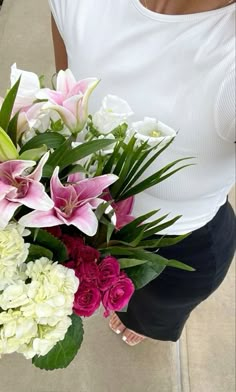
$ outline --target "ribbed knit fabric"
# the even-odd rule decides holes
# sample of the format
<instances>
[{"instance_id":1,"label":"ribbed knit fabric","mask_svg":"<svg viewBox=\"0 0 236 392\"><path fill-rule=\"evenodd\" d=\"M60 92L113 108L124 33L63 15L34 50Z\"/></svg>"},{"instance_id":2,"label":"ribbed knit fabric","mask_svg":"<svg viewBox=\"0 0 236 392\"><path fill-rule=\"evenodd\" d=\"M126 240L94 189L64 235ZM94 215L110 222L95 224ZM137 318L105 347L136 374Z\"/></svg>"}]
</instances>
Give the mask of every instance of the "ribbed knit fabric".
<instances>
[{"instance_id":1,"label":"ribbed knit fabric","mask_svg":"<svg viewBox=\"0 0 236 392\"><path fill-rule=\"evenodd\" d=\"M162 232L168 234L180 234L198 229L211 220L224 202L235 180L235 58L235 4L216 10L188 15L163 15L148 10L137 0L49 0L51 9L67 49L69 66L77 78L98 77L101 81L91 100L90 106L91 112L99 108L103 96L107 94L115 94L127 100L135 113L133 121L149 116L159 119L179 131L173 144L149 170L147 175L175 159L191 156L195 165L184 169L157 186L136 197L134 212L139 215L153 209L162 209L158 215L170 213L169 218L179 215L183 215L172 227Z\"/></svg>"}]
</instances>

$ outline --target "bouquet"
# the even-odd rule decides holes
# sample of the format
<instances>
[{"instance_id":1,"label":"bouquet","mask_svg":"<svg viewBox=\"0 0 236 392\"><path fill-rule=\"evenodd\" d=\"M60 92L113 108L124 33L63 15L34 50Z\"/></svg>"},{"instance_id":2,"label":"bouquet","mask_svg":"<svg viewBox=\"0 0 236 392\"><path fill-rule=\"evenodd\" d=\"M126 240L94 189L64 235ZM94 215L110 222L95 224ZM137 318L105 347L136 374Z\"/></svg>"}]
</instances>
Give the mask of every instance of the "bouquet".
<instances>
[{"instance_id":1,"label":"bouquet","mask_svg":"<svg viewBox=\"0 0 236 392\"><path fill-rule=\"evenodd\" d=\"M4 98L0 98L0 354L21 353L37 367L48 370L67 367L78 352L83 339L83 317L90 317L101 307L106 318L113 311L126 311L129 301L135 290L139 289L158 276L167 266L192 271L190 267L176 260L168 260L158 254L157 249L174 244L182 240L186 235L165 238L155 234L173 224L179 217L169 220L164 216L151 220L157 211L151 211L143 216L133 217L132 212L135 195L159 183L189 164L180 159L145 177L146 170L171 143L176 135L175 131L156 119L148 118L138 122L131 122L132 111L127 102L118 97L110 95L104 97L101 108L94 114L88 114L88 99L98 83L98 79L92 78L76 81L70 70L60 71L51 89L44 86L44 79L33 73L19 70L14 64L11 70L11 87Z\"/></svg>"}]
</instances>

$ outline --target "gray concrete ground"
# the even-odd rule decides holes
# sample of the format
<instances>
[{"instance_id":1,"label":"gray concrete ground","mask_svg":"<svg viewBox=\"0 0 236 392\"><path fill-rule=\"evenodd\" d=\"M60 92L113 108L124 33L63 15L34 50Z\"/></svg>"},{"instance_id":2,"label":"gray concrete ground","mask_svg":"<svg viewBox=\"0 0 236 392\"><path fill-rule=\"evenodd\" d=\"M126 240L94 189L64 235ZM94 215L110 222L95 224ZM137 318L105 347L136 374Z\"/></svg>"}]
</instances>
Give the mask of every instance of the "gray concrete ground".
<instances>
[{"instance_id":1,"label":"gray concrete ground","mask_svg":"<svg viewBox=\"0 0 236 392\"><path fill-rule=\"evenodd\" d=\"M17 355L4 356L0 361L0 388L1 392L138 392L235 392L235 301L234 264L230 272L218 291L209 299L197 308L188 322L181 339L177 344L167 342L147 341L136 347L130 348L109 330L106 320L98 315L86 321L85 326L85 339L82 348L75 361L64 371L44 372L35 368L21 356ZM53 55L50 31L49 11L46 0L5 0L0 13L0 95L4 94L5 89L9 86L9 70L12 63L16 62L19 68L31 70L40 74L52 75L54 71ZM232 192L231 201L233 202L235 198Z\"/></svg>"}]
</instances>

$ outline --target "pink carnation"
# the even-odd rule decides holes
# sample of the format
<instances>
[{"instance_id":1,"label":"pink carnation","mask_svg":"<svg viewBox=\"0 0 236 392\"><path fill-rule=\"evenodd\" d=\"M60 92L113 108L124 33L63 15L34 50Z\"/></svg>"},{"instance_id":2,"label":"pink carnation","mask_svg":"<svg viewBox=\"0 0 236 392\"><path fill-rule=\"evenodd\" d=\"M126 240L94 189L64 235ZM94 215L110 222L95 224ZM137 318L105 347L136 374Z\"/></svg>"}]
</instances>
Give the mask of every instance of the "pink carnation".
<instances>
[{"instance_id":1,"label":"pink carnation","mask_svg":"<svg viewBox=\"0 0 236 392\"><path fill-rule=\"evenodd\" d=\"M105 258L104 258L102 262L100 263L98 267L99 271L99 280L98 285L101 291L105 291L109 289L118 279L120 274L120 265L116 258L110 256Z\"/></svg>"},{"instance_id":2,"label":"pink carnation","mask_svg":"<svg viewBox=\"0 0 236 392\"><path fill-rule=\"evenodd\" d=\"M114 283L112 287L106 291L103 295L102 302L105 309L104 316L108 317L110 313L110 311L118 311L124 308L128 303L135 290L134 286L132 282L123 271L118 280Z\"/></svg>"},{"instance_id":3,"label":"pink carnation","mask_svg":"<svg viewBox=\"0 0 236 392\"><path fill-rule=\"evenodd\" d=\"M83 261L76 267L77 275L82 283L84 281L85 281L89 283L92 282L97 286L98 276L99 278L99 272L97 264L94 261L90 262Z\"/></svg>"},{"instance_id":4,"label":"pink carnation","mask_svg":"<svg viewBox=\"0 0 236 392\"><path fill-rule=\"evenodd\" d=\"M100 291L97 287L87 283L88 282L82 282L79 287L78 291L75 295L74 304L74 311L77 315L87 317L91 316L95 311L99 308L101 300L101 295Z\"/></svg>"},{"instance_id":5,"label":"pink carnation","mask_svg":"<svg viewBox=\"0 0 236 392\"><path fill-rule=\"evenodd\" d=\"M67 249L69 257L70 257L73 259L77 259L77 257L79 250L81 246L84 246L84 242L83 238L79 237L80 236L75 237L65 234L64 233L61 239L65 245Z\"/></svg>"},{"instance_id":6,"label":"pink carnation","mask_svg":"<svg viewBox=\"0 0 236 392\"><path fill-rule=\"evenodd\" d=\"M95 262L100 258L100 254L98 250L92 247L86 245L82 245L78 247L76 253L76 258L75 258L78 264L81 262Z\"/></svg>"}]
</instances>

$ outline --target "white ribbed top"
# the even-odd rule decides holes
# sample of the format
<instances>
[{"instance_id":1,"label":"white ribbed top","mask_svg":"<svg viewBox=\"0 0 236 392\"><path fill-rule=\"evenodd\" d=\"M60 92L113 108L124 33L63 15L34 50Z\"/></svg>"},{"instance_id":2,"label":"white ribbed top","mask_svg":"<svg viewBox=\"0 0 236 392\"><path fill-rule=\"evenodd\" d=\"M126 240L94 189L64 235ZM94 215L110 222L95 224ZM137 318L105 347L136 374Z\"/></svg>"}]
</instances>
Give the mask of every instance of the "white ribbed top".
<instances>
[{"instance_id":1,"label":"white ribbed top","mask_svg":"<svg viewBox=\"0 0 236 392\"><path fill-rule=\"evenodd\" d=\"M107 94L115 94L127 100L135 113L133 121L141 119L145 116L156 117L180 132L172 145L150 169L149 173L176 159L188 156L194 156L196 165L182 170L159 185L136 197L135 213L139 215L153 209L161 208L161 214L170 213L170 218L180 214L182 218L164 233L170 234L180 234L199 228L211 220L224 202L235 180L235 144L235 4L216 10L188 15L163 15L148 10L137 0L49 0L50 6L67 48L69 66L77 78L95 76L102 79L91 101L91 112L99 107L103 96Z\"/></svg>"}]
</instances>

